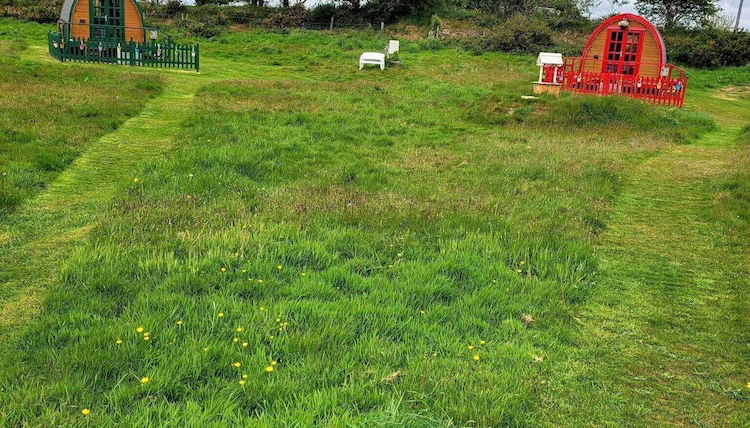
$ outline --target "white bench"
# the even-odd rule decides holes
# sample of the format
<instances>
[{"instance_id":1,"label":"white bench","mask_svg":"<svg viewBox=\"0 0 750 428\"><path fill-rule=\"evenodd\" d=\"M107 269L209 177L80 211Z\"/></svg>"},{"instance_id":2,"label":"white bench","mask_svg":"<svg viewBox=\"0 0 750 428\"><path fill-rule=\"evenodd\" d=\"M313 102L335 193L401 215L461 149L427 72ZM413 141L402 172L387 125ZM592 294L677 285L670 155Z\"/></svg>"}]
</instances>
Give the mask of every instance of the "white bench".
<instances>
[{"instance_id":1,"label":"white bench","mask_svg":"<svg viewBox=\"0 0 750 428\"><path fill-rule=\"evenodd\" d=\"M377 65L381 68L381 71L385 69L386 59L399 52L400 45L398 40L390 40L387 46L385 47L383 52L365 52L360 56L359 63L359 69L362 70L366 64Z\"/></svg>"}]
</instances>

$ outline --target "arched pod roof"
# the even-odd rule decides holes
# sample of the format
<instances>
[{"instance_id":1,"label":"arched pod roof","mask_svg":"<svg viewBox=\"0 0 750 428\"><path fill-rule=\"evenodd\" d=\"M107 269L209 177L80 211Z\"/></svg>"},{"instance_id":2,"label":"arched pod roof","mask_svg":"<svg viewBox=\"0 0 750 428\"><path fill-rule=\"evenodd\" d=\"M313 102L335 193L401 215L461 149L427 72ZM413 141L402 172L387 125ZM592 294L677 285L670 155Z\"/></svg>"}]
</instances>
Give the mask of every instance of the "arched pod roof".
<instances>
[{"instance_id":1,"label":"arched pod roof","mask_svg":"<svg viewBox=\"0 0 750 428\"><path fill-rule=\"evenodd\" d=\"M70 23L73 10L78 2L78 0L65 0L61 9L60 17L60 21L66 23ZM135 6L142 21L143 21L143 12L140 5L138 0L132 0L132 2Z\"/></svg>"},{"instance_id":2,"label":"arched pod roof","mask_svg":"<svg viewBox=\"0 0 750 428\"><path fill-rule=\"evenodd\" d=\"M587 57L594 41L602 31L606 31L607 28L613 25L617 25L620 21L625 20L638 23L646 29L654 38L658 46L660 59L662 65L667 62L665 45L663 37L657 28L650 22L646 19L638 15L627 13L629 14L623 14L615 15L607 19L598 26L591 34L583 50L583 57Z\"/></svg>"},{"instance_id":3,"label":"arched pod roof","mask_svg":"<svg viewBox=\"0 0 750 428\"><path fill-rule=\"evenodd\" d=\"M61 10L60 19L61 22L69 23L70 21L71 14L76 4L77 0L65 0Z\"/></svg>"}]
</instances>

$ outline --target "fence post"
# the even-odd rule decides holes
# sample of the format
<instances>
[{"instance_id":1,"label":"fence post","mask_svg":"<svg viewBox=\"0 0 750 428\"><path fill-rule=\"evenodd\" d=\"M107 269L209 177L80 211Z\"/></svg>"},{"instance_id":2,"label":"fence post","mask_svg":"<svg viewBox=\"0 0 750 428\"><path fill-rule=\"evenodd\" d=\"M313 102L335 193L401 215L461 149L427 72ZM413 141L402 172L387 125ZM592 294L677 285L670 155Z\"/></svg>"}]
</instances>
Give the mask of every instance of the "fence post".
<instances>
[{"instance_id":1,"label":"fence post","mask_svg":"<svg viewBox=\"0 0 750 428\"><path fill-rule=\"evenodd\" d=\"M199 59L200 57L199 44L196 44L195 49L195 66L196 72L199 72Z\"/></svg>"},{"instance_id":2,"label":"fence post","mask_svg":"<svg viewBox=\"0 0 750 428\"><path fill-rule=\"evenodd\" d=\"M334 16L332 16L330 21L330 25L329 30L332 31L333 31L334 25Z\"/></svg>"},{"instance_id":3,"label":"fence post","mask_svg":"<svg viewBox=\"0 0 750 428\"><path fill-rule=\"evenodd\" d=\"M380 31L381 33L384 32L384 22L379 23L381 24L380 27Z\"/></svg>"}]
</instances>

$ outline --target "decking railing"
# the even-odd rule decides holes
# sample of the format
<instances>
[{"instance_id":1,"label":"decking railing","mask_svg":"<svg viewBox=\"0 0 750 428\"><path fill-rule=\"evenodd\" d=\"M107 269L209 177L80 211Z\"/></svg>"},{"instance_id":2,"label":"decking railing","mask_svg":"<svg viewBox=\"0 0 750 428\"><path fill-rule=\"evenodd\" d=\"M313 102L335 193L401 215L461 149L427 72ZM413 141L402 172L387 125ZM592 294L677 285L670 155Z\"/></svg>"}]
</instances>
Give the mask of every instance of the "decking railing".
<instances>
[{"instance_id":1,"label":"decking railing","mask_svg":"<svg viewBox=\"0 0 750 428\"><path fill-rule=\"evenodd\" d=\"M178 44L168 40L164 42L151 41L146 43L97 40L66 38L60 33L49 32L48 36L49 54L60 61L106 63L135 66L167 68L192 69L199 72L200 66L200 48L198 44Z\"/></svg>"},{"instance_id":2,"label":"decking railing","mask_svg":"<svg viewBox=\"0 0 750 428\"><path fill-rule=\"evenodd\" d=\"M688 77L683 70L670 64L666 65L661 77L649 77L637 75L627 75L597 72L582 71L580 66L576 67L579 62L579 58L567 58L566 62L562 87L563 90L575 93L606 96L607 95L620 95L640 99L656 104L679 107L683 106L688 84Z\"/></svg>"}]
</instances>

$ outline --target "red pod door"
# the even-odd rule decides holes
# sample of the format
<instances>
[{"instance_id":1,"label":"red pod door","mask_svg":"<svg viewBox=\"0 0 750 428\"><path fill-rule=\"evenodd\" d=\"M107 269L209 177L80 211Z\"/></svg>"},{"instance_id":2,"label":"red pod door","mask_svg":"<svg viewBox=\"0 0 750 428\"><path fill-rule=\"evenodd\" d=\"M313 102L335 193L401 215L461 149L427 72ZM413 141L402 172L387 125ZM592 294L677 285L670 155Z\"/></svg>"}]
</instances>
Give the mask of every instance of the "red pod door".
<instances>
[{"instance_id":1,"label":"red pod door","mask_svg":"<svg viewBox=\"0 0 750 428\"><path fill-rule=\"evenodd\" d=\"M629 75L637 75L640 67L640 60L643 47L644 30L615 27L610 27L608 30L602 67L602 72L605 73Z\"/></svg>"}]
</instances>

